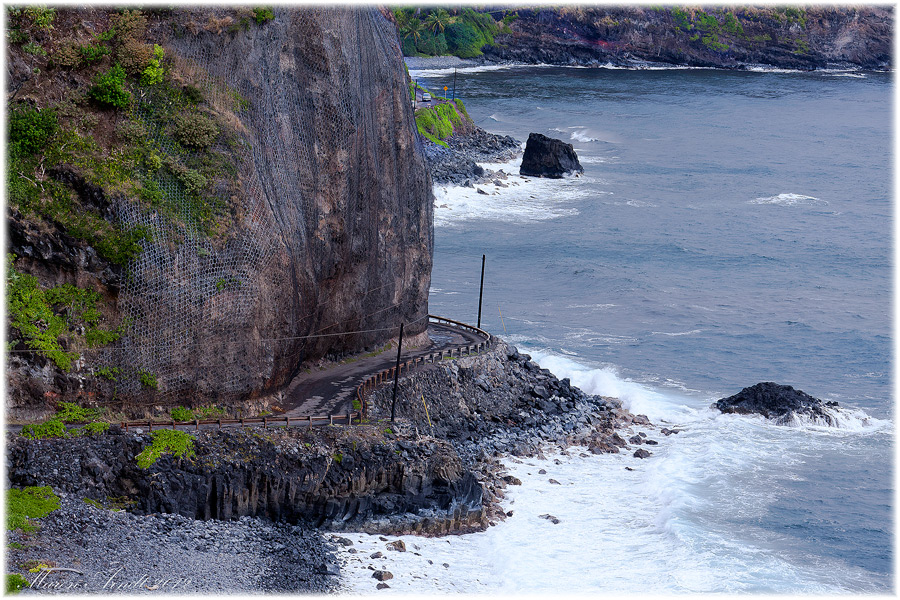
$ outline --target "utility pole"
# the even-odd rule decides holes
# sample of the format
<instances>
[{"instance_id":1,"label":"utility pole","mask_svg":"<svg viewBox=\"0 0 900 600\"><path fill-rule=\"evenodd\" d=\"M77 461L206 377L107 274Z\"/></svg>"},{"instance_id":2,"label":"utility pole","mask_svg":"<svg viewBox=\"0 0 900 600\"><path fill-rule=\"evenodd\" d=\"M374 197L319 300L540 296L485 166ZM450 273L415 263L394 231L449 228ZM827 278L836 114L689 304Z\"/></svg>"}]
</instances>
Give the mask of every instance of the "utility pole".
<instances>
[{"instance_id":1,"label":"utility pole","mask_svg":"<svg viewBox=\"0 0 900 600\"><path fill-rule=\"evenodd\" d=\"M480 330L481 322L482 307L483 289L484 279L485 259L485 255L483 254L482 266L481 273L481 280L479 296L479 302L478 313L477 326Z\"/></svg>"},{"instance_id":2,"label":"utility pole","mask_svg":"<svg viewBox=\"0 0 900 600\"><path fill-rule=\"evenodd\" d=\"M413 95L414 107L414 111L417 107L417 98L418 86L417 81L416 79L414 83Z\"/></svg>"},{"instance_id":3,"label":"utility pole","mask_svg":"<svg viewBox=\"0 0 900 600\"><path fill-rule=\"evenodd\" d=\"M454 68L454 72L453 91L453 96L452 98L455 102L455 96L456 76L457 72L456 68Z\"/></svg>"},{"instance_id":4,"label":"utility pole","mask_svg":"<svg viewBox=\"0 0 900 600\"><path fill-rule=\"evenodd\" d=\"M402 347L403 331L403 323L401 322L398 344L398 350L395 371L395 378L393 392L393 396L391 408L391 422L394 423L395 419L395 409L398 387L399 370Z\"/></svg>"}]
</instances>

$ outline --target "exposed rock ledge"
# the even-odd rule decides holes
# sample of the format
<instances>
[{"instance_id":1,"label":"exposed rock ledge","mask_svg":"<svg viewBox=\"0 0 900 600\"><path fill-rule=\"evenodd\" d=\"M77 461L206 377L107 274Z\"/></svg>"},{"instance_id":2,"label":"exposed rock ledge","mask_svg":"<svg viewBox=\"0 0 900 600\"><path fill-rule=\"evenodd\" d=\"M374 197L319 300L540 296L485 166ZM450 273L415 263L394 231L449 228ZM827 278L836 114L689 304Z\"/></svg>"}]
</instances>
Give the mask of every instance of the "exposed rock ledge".
<instances>
[{"instance_id":1,"label":"exposed rock ledge","mask_svg":"<svg viewBox=\"0 0 900 600\"><path fill-rule=\"evenodd\" d=\"M28 440L16 437L8 445L8 470L10 482L18 486L50 484L54 489L101 501L109 497L126 497L135 501L134 514L172 513L195 519L229 520L247 516L341 528L351 523L358 526L367 519L387 514L413 513L421 509L436 509L457 520L479 517L482 489L446 441L385 433L383 425L352 428L247 429L197 432L194 459L176 459L166 454L147 470L138 468L134 457L150 442L150 434L122 433L72 439Z\"/></svg>"},{"instance_id":2,"label":"exposed rock ledge","mask_svg":"<svg viewBox=\"0 0 900 600\"><path fill-rule=\"evenodd\" d=\"M814 422L821 421L830 426L836 425L836 419L831 411L840 405L836 402L825 402L790 386L767 382L763 382L743 389L735 395L718 400L713 406L724 413L749 414L759 414L780 424L792 424L799 417L804 417Z\"/></svg>"},{"instance_id":3,"label":"exposed rock ledge","mask_svg":"<svg viewBox=\"0 0 900 600\"><path fill-rule=\"evenodd\" d=\"M507 482L499 459L505 454L520 456L540 455L547 444L563 450L570 445L584 445L593 453L618 452L629 445L616 431L635 423L652 429L646 417L631 415L614 399L588 395L536 365L528 356L498 340L494 348L482 355L438 363L401 379L397 424L381 421L366 426L208 431L196 432L196 457L189 460L164 456L146 471L138 468L134 457L150 442L150 435L115 432L92 438L29 440L14 435L7 442L8 481L14 486L51 485L54 489L101 501L109 497L127 497L135 501L135 514L172 513L195 519L234 519L245 516L371 532L437 534L478 530L503 517L497 505ZM390 385L373 394L372 420L387 418L390 410ZM422 396L429 402L429 417L424 412Z\"/></svg>"},{"instance_id":4,"label":"exposed rock ledge","mask_svg":"<svg viewBox=\"0 0 900 600\"><path fill-rule=\"evenodd\" d=\"M521 143L512 137L490 133L478 127L474 127L474 131L469 134L453 136L446 140L449 147L445 148L424 140L425 155L432 173L433 182L437 184L449 184L466 187L496 179L505 179L509 173L485 169L477 163L491 162L495 163L509 161L521 152Z\"/></svg>"}]
</instances>

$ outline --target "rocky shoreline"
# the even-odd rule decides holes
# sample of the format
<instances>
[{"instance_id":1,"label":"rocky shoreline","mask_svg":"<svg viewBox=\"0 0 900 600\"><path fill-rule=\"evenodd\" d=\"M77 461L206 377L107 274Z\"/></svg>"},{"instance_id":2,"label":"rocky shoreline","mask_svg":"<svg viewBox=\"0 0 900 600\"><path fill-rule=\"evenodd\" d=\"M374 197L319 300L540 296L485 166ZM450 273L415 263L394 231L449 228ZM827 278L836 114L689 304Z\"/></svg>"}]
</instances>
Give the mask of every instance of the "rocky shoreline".
<instances>
[{"instance_id":1,"label":"rocky shoreline","mask_svg":"<svg viewBox=\"0 0 900 600\"><path fill-rule=\"evenodd\" d=\"M510 175L502 170L494 171L483 167L477 163L499 163L511 160L522 152L521 142L512 137L493 134L475 126L472 133L455 135L445 140L449 146L445 148L426 140L422 140L427 161L431 170L433 182L440 185L452 185L468 187L493 181L506 179Z\"/></svg>"},{"instance_id":2,"label":"rocky shoreline","mask_svg":"<svg viewBox=\"0 0 900 600\"><path fill-rule=\"evenodd\" d=\"M22 567L39 563L82 572L58 571L43 575L47 582L64 582L73 591L104 591L103 586L120 566L123 585L140 581L125 592L147 591L153 585L170 587L180 577L177 592L247 591L335 592L341 571L334 558L335 544L347 544L329 531L357 531L387 535L438 535L482 530L506 518L499 504L506 486L521 483L506 473L501 460L507 456L529 457L579 444L593 453L630 452L641 439L626 441L618 432L636 423L653 430L646 417L631 415L614 399L588 395L536 365L530 357L498 340L485 354L432 364L401 379L398 423L379 421L389 414L390 385L373 393L372 425L289 431L200 432L197 436L197 460L188 461L165 456L144 473L132 466L134 454L149 442L149 435L117 433L73 440L28 440L15 436L7 440L8 486L49 485L61 496L61 508L40 521L42 528L37 534L12 533L8 539L24 546L7 554L7 572L37 577ZM112 510L118 494L133 501L130 512ZM642 445L634 454L637 459L649 455ZM422 397L428 400L426 417Z\"/></svg>"},{"instance_id":3,"label":"rocky shoreline","mask_svg":"<svg viewBox=\"0 0 900 600\"><path fill-rule=\"evenodd\" d=\"M696 67L738 70L763 67L804 71L823 69L892 70L894 10L889 6L814 6L792 7L764 6L722 7L600 6L576 6L509 8L516 15L507 28L495 35L492 43L481 47L482 56L456 64L446 57L436 57L434 62L415 58L416 68L444 68L508 63L571 66L610 66L630 68L657 66Z\"/></svg>"},{"instance_id":4,"label":"rocky shoreline","mask_svg":"<svg viewBox=\"0 0 900 600\"><path fill-rule=\"evenodd\" d=\"M418 431L449 440L459 454L464 466L474 472L484 487L482 529L506 518L500 504L505 486L518 483L507 476L501 463L504 457L543 457L547 451L565 452L570 446L582 446L594 454L632 452L632 445L643 446L645 439L631 437L628 441L618 434L636 424L651 430L655 428L646 416L630 414L617 399L586 394L565 379L560 380L547 369L541 369L529 356L498 340L496 347L485 354L437 364L401 380L397 411ZM373 394L374 417L380 416L379 407L389 407L392 390L380 389ZM415 533L404 526L405 517L395 516L393 533ZM642 447L633 451L634 458L647 458L652 454ZM666 435L678 432L662 428L659 433Z\"/></svg>"}]
</instances>

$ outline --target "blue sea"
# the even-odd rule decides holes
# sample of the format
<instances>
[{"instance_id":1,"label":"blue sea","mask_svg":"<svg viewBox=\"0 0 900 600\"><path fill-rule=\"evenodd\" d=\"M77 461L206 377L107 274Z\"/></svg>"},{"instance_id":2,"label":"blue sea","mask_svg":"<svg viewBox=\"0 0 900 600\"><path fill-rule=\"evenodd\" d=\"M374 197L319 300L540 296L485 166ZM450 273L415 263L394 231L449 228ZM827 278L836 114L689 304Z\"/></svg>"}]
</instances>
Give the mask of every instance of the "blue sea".
<instances>
[{"instance_id":1,"label":"blue sea","mask_svg":"<svg viewBox=\"0 0 900 600\"><path fill-rule=\"evenodd\" d=\"M894 418L892 390L892 77L882 73L569 68L543 66L459 69L454 88L478 126L524 141L534 131L572 143L584 168L583 176L554 180L518 177L519 159L490 167L511 174L501 185L436 188L434 264L429 312L473 323L477 320L481 256L486 255L482 326L530 353L543 366L590 393L619 397L631 411L683 432L667 437L645 430L661 443L644 462L627 455L584 456L580 453L507 464L524 486L509 488L506 502L513 516L485 532L430 544L411 537L424 555L445 553L454 577L411 563L409 591L657 593L889 593L893 592ZM839 428L804 421L781 427L756 417L717 414L709 404L763 380L786 384L842 406ZM431 90L454 86L453 70L410 73ZM557 526L539 516L545 512L561 518Z\"/></svg>"}]
</instances>

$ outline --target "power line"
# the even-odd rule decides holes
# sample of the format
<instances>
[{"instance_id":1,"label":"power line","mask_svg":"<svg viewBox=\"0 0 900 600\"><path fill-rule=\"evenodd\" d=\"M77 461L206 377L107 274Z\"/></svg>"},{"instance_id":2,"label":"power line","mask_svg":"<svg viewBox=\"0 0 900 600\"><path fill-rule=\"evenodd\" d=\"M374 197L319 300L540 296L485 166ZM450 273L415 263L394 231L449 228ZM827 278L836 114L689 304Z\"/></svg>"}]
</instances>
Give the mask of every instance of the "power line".
<instances>
[{"instance_id":1,"label":"power line","mask_svg":"<svg viewBox=\"0 0 900 600\"><path fill-rule=\"evenodd\" d=\"M390 331L399 327L398 326L384 328L347 331L338 333L316 334L278 338L262 338L254 341L259 342L270 342L293 341L304 339L322 338L349 335L360 333L369 333L385 331ZM69 351L80 353L124 351L149 350L164 348L171 348L170 344L165 345L151 346L136 346L101 348L97 348ZM18 350L14 349L9 349L7 353L26 353L41 352L41 350L35 349ZM248 343L252 340L229 340L221 343L230 344L240 343L244 344ZM410 325L426 320L428 316L407 323ZM372 313L359 318L363 318L377 313ZM332 325L325 328L334 327Z\"/></svg>"}]
</instances>

